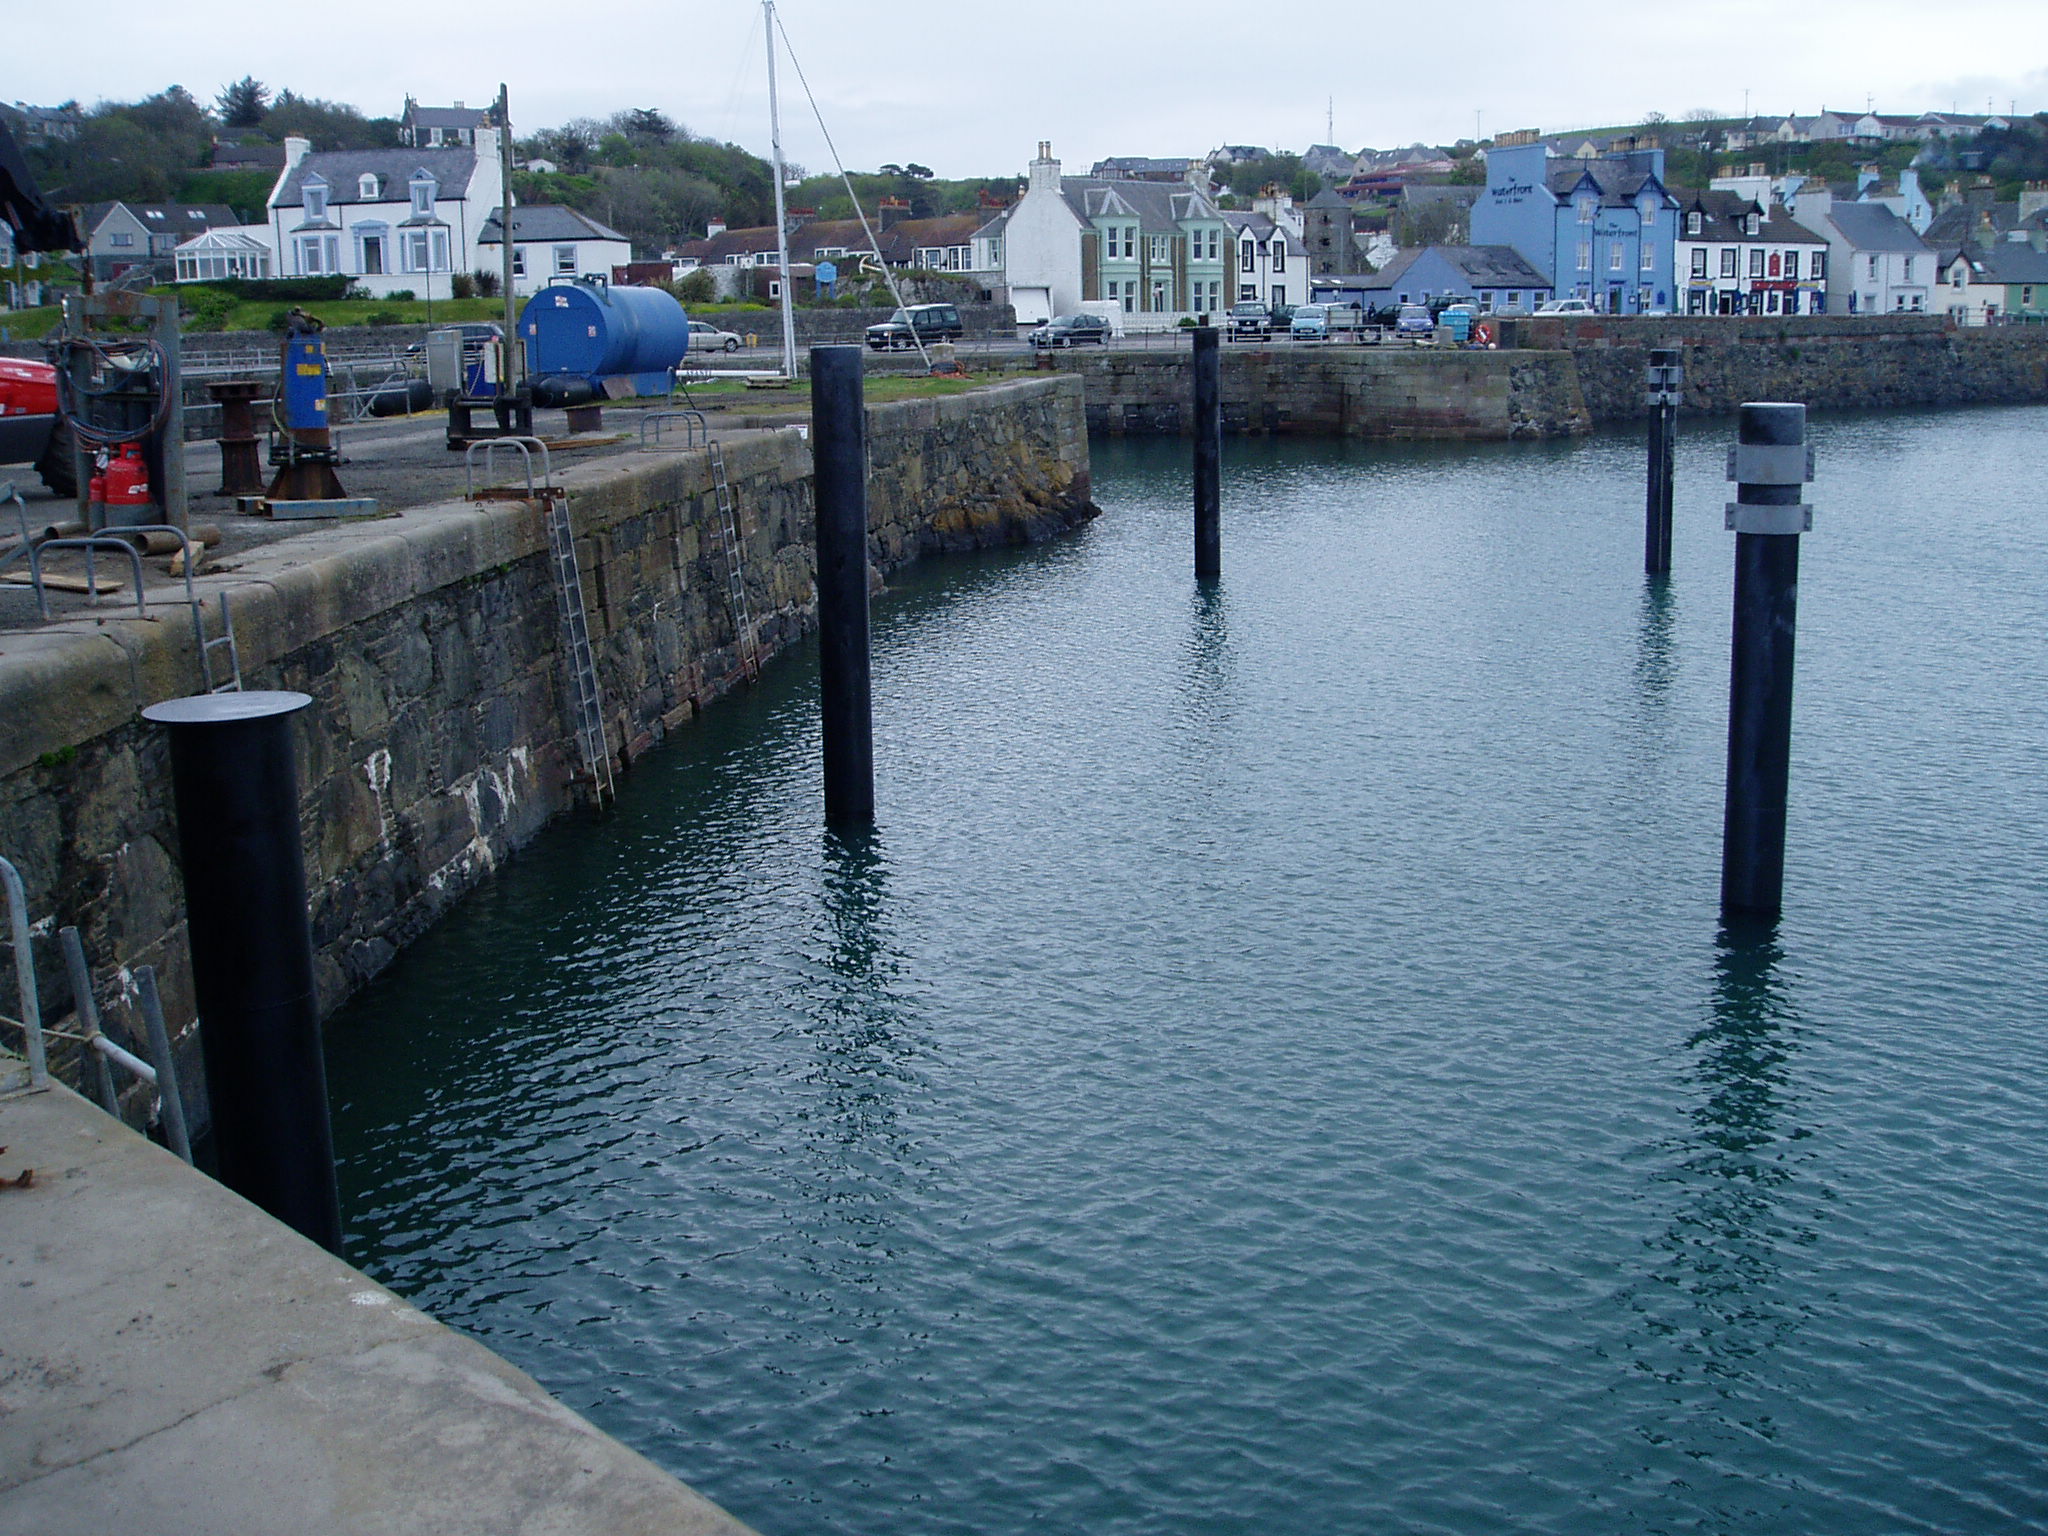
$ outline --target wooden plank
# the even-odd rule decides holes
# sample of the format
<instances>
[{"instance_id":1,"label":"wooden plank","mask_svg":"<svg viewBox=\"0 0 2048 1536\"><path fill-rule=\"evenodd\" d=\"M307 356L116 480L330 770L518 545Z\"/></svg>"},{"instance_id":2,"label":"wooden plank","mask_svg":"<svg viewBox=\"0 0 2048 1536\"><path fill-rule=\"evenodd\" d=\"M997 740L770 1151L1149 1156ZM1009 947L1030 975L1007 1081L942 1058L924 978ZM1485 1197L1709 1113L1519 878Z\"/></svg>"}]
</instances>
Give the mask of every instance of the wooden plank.
<instances>
[{"instance_id":1,"label":"wooden plank","mask_svg":"<svg viewBox=\"0 0 2048 1536\"><path fill-rule=\"evenodd\" d=\"M95 594L95 589L84 577L45 571L41 578L43 586L49 589L68 593ZM99 576L96 590L98 594L113 594L123 590L125 583ZM24 586L31 584L30 572L14 571L0 577L6 584Z\"/></svg>"}]
</instances>

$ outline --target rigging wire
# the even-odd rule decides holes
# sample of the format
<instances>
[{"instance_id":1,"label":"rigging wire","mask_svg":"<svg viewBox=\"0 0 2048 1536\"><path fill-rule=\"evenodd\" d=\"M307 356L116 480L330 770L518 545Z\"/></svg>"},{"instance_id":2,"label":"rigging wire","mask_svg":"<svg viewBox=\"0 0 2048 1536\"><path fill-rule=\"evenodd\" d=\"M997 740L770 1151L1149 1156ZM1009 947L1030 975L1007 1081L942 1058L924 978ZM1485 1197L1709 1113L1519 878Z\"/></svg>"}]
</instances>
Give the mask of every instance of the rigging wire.
<instances>
[{"instance_id":1,"label":"rigging wire","mask_svg":"<svg viewBox=\"0 0 2048 1536\"><path fill-rule=\"evenodd\" d=\"M778 13L775 17L775 25L814 115L867 239L877 266L899 310L908 311L895 278L879 249L879 244L832 138ZM926 371L930 371L931 359L923 338L913 323L908 327Z\"/></svg>"}]
</instances>

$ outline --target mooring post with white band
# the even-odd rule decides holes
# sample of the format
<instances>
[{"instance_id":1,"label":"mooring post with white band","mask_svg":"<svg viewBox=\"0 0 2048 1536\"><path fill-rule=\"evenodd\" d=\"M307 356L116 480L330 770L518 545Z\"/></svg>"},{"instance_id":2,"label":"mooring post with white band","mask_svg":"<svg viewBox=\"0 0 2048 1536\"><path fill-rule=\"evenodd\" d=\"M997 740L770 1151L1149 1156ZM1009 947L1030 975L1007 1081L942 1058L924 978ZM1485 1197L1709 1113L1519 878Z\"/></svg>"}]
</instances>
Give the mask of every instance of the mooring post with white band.
<instances>
[{"instance_id":1,"label":"mooring post with white band","mask_svg":"<svg viewBox=\"0 0 2048 1536\"><path fill-rule=\"evenodd\" d=\"M1647 449L1645 572L1652 576L1668 575L1671 567L1674 468L1677 412L1683 379L1682 352L1676 348L1651 349L1646 374L1646 402L1650 408Z\"/></svg>"},{"instance_id":2,"label":"mooring post with white band","mask_svg":"<svg viewBox=\"0 0 2048 1536\"><path fill-rule=\"evenodd\" d=\"M1740 407L1738 443L1729 455L1728 475L1738 483L1736 501L1727 504L1725 525L1737 535L1722 883L1722 911L1774 917L1781 908L1793 690L1800 535L1812 528L1812 508L1801 501L1802 486L1813 477L1812 455L1805 443L1805 405L1748 402Z\"/></svg>"}]
</instances>

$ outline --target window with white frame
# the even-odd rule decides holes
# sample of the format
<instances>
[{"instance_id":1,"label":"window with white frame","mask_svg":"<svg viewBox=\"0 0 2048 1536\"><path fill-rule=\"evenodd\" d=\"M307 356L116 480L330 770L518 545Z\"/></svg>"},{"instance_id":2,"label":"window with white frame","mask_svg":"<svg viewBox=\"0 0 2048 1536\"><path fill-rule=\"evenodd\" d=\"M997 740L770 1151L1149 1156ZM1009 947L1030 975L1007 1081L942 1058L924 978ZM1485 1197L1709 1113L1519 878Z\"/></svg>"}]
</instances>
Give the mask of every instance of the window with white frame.
<instances>
[{"instance_id":1,"label":"window with white frame","mask_svg":"<svg viewBox=\"0 0 2048 1536\"><path fill-rule=\"evenodd\" d=\"M423 218L432 216L437 195L437 181L429 174L422 170L414 176L409 183L412 212L415 217Z\"/></svg>"},{"instance_id":2,"label":"window with white frame","mask_svg":"<svg viewBox=\"0 0 2048 1536\"><path fill-rule=\"evenodd\" d=\"M552 270L557 275L574 275L577 270L577 247L573 244L563 244L552 247Z\"/></svg>"},{"instance_id":3,"label":"window with white frame","mask_svg":"<svg viewBox=\"0 0 2048 1536\"><path fill-rule=\"evenodd\" d=\"M1588 239L1581 239L1578 243L1576 268L1581 271L1590 271L1592 264L1592 241Z\"/></svg>"},{"instance_id":4,"label":"window with white frame","mask_svg":"<svg viewBox=\"0 0 2048 1536\"><path fill-rule=\"evenodd\" d=\"M1611 272L1621 272L1624 268L1625 249L1618 241L1610 247L1610 257L1609 268Z\"/></svg>"},{"instance_id":5,"label":"window with white frame","mask_svg":"<svg viewBox=\"0 0 2048 1536\"><path fill-rule=\"evenodd\" d=\"M1691 251L1690 266L1690 276L1695 279L1704 279L1708 276L1707 250L1703 247L1696 247Z\"/></svg>"},{"instance_id":6,"label":"window with white frame","mask_svg":"<svg viewBox=\"0 0 2048 1536\"><path fill-rule=\"evenodd\" d=\"M1249 273L1255 271L1255 256L1256 242L1248 236L1240 244L1240 273ZM1257 298L1255 292L1246 296L1248 300Z\"/></svg>"},{"instance_id":7,"label":"window with white frame","mask_svg":"<svg viewBox=\"0 0 2048 1536\"><path fill-rule=\"evenodd\" d=\"M1703 216L1700 211L1694 210L1689 213L1687 219L1687 235L1697 236L1702 233L1703 221Z\"/></svg>"},{"instance_id":8,"label":"window with white frame","mask_svg":"<svg viewBox=\"0 0 2048 1536\"><path fill-rule=\"evenodd\" d=\"M1168 236L1154 234L1148 238L1149 260L1154 265L1162 265L1168 260Z\"/></svg>"},{"instance_id":9,"label":"window with white frame","mask_svg":"<svg viewBox=\"0 0 2048 1536\"><path fill-rule=\"evenodd\" d=\"M339 235L302 235L295 243L301 275L313 276L337 274L341 271Z\"/></svg>"},{"instance_id":10,"label":"window with white frame","mask_svg":"<svg viewBox=\"0 0 2048 1536\"><path fill-rule=\"evenodd\" d=\"M1809 270L1811 277L1816 280L1824 280L1827 273L1827 252L1816 249L1811 255Z\"/></svg>"},{"instance_id":11,"label":"window with white frame","mask_svg":"<svg viewBox=\"0 0 2048 1536\"><path fill-rule=\"evenodd\" d=\"M1277 273L1285 270L1286 260L1286 250L1284 237L1274 238L1271 245L1272 270Z\"/></svg>"},{"instance_id":12,"label":"window with white frame","mask_svg":"<svg viewBox=\"0 0 2048 1536\"><path fill-rule=\"evenodd\" d=\"M1578 200L1576 205L1578 221L1583 224L1590 224L1594 222L1596 210L1596 201L1590 197L1583 197Z\"/></svg>"},{"instance_id":13,"label":"window with white frame","mask_svg":"<svg viewBox=\"0 0 2048 1536\"><path fill-rule=\"evenodd\" d=\"M111 247L118 249L132 248L134 244L134 238L131 232L112 232L109 238L109 243Z\"/></svg>"},{"instance_id":14,"label":"window with white frame","mask_svg":"<svg viewBox=\"0 0 2048 1536\"><path fill-rule=\"evenodd\" d=\"M358 188L358 197L360 201L368 202L378 200L378 177L373 173L364 173L359 177Z\"/></svg>"},{"instance_id":15,"label":"window with white frame","mask_svg":"<svg viewBox=\"0 0 2048 1536\"><path fill-rule=\"evenodd\" d=\"M1879 264L1879 258L1875 255L1870 255L1867 259L1867 276L1873 280L1878 276Z\"/></svg>"},{"instance_id":16,"label":"window with white frame","mask_svg":"<svg viewBox=\"0 0 2048 1536\"><path fill-rule=\"evenodd\" d=\"M1655 247L1646 241L1641 245L1639 264L1642 272L1651 272L1655 270Z\"/></svg>"},{"instance_id":17,"label":"window with white frame","mask_svg":"<svg viewBox=\"0 0 2048 1536\"><path fill-rule=\"evenodd\" d=\"M513 273L515 277L522 277L526 275L526 255L525 248L515 244L513 255Z\"/></svg>"},{"instance_id":18,"label":"window with white frame","mask_svg":"<svg viewBox=\"0 0 2048 1536\"><path fill-rule=\"evenodd\" d=\"M1721 249L1720 276L1726 280L1738 277L1738 265L1739 253L1735 247L1729 246Z\"/></svg>"},{"instance_id":19,"label":"window with white frame","mask_svg":"<svg viewBox=\"0 0 2048 1536\"><path fill-rule=\"evenodd\" d=\"M1657 223L1658 205L1654 199L1645 198L1638 205L1641 225L1645 228L1653 227Z\"/></svg>"},{"instance_id":20,"label":"window with white frame","mask_svg":"<svg viewBox=\"0 0 2048 1536\"><path fill-rule=\"evenodd\" d=\"M1909 283L1914 282L1914 267L1915 257L1906 256L1903 263L1903 281Z\"/></svg>"},{"instance_id":21,"label":"window with white frame","mask_svg":"<svg viewBox=\"0 0 2048 1536\"><path fill-rule=\"evenodd\" d=\"M1238 302L1255 302L1257 298L1256 284L1239 284L1238 289Z\"/></svg>"},{"instance_id":22,"label":"window with white frame","mask_svg":"<svg viewBox=\"0 0 2048 1536\"><path fill-rule=\"evenodd\" d=\"M302 201L305 217L309 222L323 220L326 214L330 186L316 173L307 179L302 188Z\"/></svg>"}]
</instances>

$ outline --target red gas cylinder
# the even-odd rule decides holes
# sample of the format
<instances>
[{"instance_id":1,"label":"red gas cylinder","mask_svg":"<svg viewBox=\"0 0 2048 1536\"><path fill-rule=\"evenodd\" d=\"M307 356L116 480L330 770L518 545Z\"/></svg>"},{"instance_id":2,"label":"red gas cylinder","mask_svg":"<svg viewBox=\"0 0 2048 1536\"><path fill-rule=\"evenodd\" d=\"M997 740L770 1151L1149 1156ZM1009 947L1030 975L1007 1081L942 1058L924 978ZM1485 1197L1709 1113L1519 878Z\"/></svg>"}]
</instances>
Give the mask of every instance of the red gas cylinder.
<instances>
[{"instance_id":1,"label":"red gas cylinder","mask_svg":"<svg viewBox=\"0 0 2048 1536\"><path fill-rule=\"evenodd\" d=\"M110 461L104 473L103 497L109 521L117 526L147 520L133 516L138 509L146 513L153 506L146 465L136 444L124 444L118 456Z\"/></svg>"}]
</instances>

